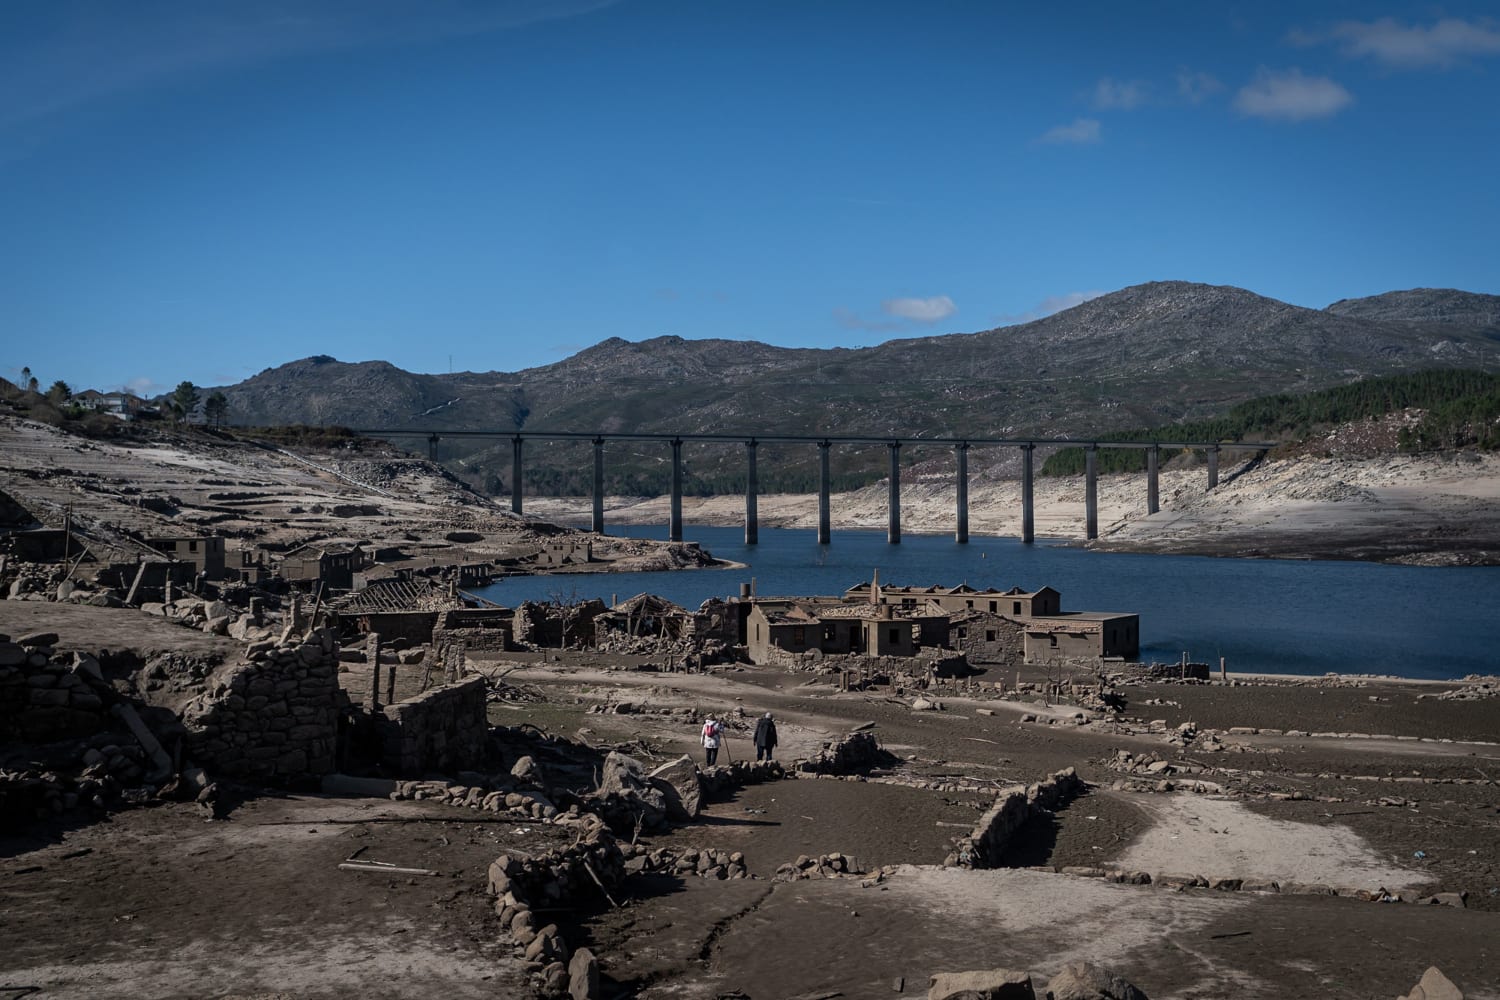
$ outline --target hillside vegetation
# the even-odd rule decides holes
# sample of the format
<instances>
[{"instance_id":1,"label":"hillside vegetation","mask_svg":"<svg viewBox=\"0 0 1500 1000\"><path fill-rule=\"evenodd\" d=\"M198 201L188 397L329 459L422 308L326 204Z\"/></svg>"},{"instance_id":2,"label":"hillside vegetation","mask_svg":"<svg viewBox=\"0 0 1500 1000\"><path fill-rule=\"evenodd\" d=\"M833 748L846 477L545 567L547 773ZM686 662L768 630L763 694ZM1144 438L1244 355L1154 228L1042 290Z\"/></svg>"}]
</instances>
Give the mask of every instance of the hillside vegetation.
<instances>
[{"instance_id":1,"label":"hillside vegetation","mask_svg":"<svg viewBox=\"0 0 1500 1000\"><path fill-rule=\"evenodd\" d=\"M1470 370L1436 370L1372 379L1305 394L1279 393L1235 405L1221 418L1129 430L1098 436L1100 442L1134 440L1225 442L1300 440L1330 427L1410 409L1423 411L1417 423L1400 431L1399 444L1403 451L1416 452L1469 447L1485 450L1500 448L1500 375ZM1146 466L1144 451L1102 448L1095 457L1100 473L1138 471ZM1042 475L1075 475L1084 471L1085 455L1082 447L1063 449L1045 459Z\"/></svg>"}]
</instances>

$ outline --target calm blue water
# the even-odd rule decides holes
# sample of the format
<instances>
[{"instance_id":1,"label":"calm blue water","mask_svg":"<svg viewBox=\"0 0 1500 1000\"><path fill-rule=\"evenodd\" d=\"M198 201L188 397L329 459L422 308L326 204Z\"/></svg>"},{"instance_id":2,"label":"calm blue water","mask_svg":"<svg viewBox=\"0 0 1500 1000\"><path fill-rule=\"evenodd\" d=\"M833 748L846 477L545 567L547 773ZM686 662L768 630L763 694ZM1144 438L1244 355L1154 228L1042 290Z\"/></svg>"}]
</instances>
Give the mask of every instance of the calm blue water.
<instances>
[{"instance_id":1,"label":"calm blue water","mask_svg":"<svg viewBox=\"0 0 1500 1000\"><path fill-rule=\"evenodd\" d=\"M1319 562L1097 553L1040 541L1029 547L1014 539L976 538L961 546L944 536L904 535L902 545L887 545L883 532L836 531L831 545L817 546L813 530L760 529L761 545L745 547L742 529L687 526L684 534L721 558L749 564L749 569L622 574L588 574L509 578L478 593L505 605L555 597L623 599L646 590L693 609L707 597L738 595L741 583L753 579L761 596L838 594L878 570L884 583L1036 589L1048 585L1061 592L1063 609L1138 613L1141 617L1142 660L1176 661L1186 650L1194 661L1216 663L1224 655L1231 669L1289 673L1387 673L1426 678L1453 678L1472 673L1500 673L1500 568L1418 568L1354 562ZM665 539L666 526L617 526L611 535Z\"/></svg>"}]
</instances>

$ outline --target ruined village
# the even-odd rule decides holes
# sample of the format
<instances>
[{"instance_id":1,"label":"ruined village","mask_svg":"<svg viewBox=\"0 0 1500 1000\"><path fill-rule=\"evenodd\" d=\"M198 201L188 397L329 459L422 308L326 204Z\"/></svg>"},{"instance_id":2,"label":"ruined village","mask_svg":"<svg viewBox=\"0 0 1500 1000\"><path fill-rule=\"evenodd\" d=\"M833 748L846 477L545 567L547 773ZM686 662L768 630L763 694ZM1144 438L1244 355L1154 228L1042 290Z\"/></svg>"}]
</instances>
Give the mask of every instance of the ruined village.
<instances>
[{"instance_id":1,"label":"ruined village","mask_svg":"<svg viewBox=\"0 0 1500 1000\"><path fill-rule=\"evenodd\" d=\"M1498 683L1239 676L1218 663L1140 661L1141 621L1129 609L1077 610L1045 581L853 580L837 595L728 594L688 609L646 592L611 604L566 596L505 606L471 592L505 575L668 567L712 573L713 557L690 543L656 543L562 529L500 509L427 461L372 443L278 449L224 435L163 434L148 442L99 441L7 415L0 480L0 837L5 989L17 996L399 996L820 998L847 997L1494 996L1500 904L1500 774L1494 769ZM711 718L724 727L712 760L701 736Z\"/></svg>"}]
</instances>

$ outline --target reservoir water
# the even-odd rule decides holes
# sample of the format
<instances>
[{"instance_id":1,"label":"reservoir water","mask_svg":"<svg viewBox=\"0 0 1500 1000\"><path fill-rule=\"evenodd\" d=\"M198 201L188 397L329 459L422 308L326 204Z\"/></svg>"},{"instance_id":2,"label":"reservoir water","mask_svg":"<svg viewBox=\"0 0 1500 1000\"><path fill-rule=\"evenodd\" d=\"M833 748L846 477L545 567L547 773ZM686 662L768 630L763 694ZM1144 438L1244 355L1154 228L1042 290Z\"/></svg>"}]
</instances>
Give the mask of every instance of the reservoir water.
<instances>
[{"instance_id":1,"label":"reservoir water","mask_svg":"<svg viewBox=\"0 0 1500 1000\"><path fill-rule=\"evenodd\" d=\"M477 592L492 601L512 606L525 600L626 598L647 591L694 609L706 598L737 595L752 578L760 596L839 594L879 570L882 583L1036 589L1049 585L1061 593L1062 609L1139 613L1143 661L1177 661L1185 650L1194 661L1214 664L1226 656L1230 669L1275 673L1380 673L1438 680L1500 671L1500 567L1428 568L1353 562L1321 562L1098 553L1040 540L1031 546L1012 539L974 537L964 546L944 536L904 535L901 545L887 545L883 531L841 531L828 546L817 545L813 531L761 528L759 546L745 547L741 528L688 526L684 534L720 558L748 564L748 568L626 574L574 574L508 578ZM666 526L617 526L613 535L665 539Z\"/></svg>"}]
</instances>

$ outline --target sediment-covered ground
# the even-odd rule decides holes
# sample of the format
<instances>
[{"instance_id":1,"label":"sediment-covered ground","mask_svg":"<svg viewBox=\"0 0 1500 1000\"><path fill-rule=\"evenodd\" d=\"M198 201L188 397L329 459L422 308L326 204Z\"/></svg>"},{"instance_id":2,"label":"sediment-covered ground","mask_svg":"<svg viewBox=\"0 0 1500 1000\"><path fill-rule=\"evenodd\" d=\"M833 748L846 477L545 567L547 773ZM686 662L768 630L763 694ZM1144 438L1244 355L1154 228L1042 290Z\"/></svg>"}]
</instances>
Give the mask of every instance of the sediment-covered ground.
<instances>
[{"instance_id":1,"label":"sediment-covered ground","mask_svg":"<svg viewBox=\"0 0 1500 1000\"><path fill-rule=\"evenodd\" d=\"M752 784L709 801L700 820L640 840L648 849L741 851L752 878L723 881L671 874L632 875L614 906L556 907L570 940L598 954L605 998L923 995L931 973L1002 966L1032 970L1039 983L1078 958L1109 966L1155 997L1396 996L1436 964L1471 997L1500 997L1500 700L1482 683L1230 678L1231 683L1124 685L1127 706L1118 716L1043 697L1000 698L987 677L923 692L937 708L914 711L910 691L837 692L830 676L737 666L682 674L642 668L645 658L548 651L470 662L499 681L489 715L495 725L537 727L600 751L615 747L650 764L693 753L700 719L710 710L731 723L721 762L753 755L748 736L758 715L775 713L783 762L811 756L853 730L871 731L895 759L865 777L789 779ZM504 938L485 886L489 861L566 844L573 836L561 827L451 805L267 791L229 804L226 819L208 823L190 803L135 807L97 823L55 822L0 839L0 983L46 996L531 996L527 966ZM995 871L943 867L953 848L1005 786L1032 782L1070 766L1089 784L1083 796L1024 825ZM125 609L68 608L70 615L107 610L114 643L155 646L161 622ZM777 881L788 862L838 852L865 876ZM337 868L354 855L438 873L396 876ZM1103 876L1114 870L1150 873L1153 884L1116 884ZM346 689L368 690L368 667L347 664ZM0 611L33 614L38 604L0 601ZM34 624L0 616L0 633Z\"/></svg>"}]
</instances>

